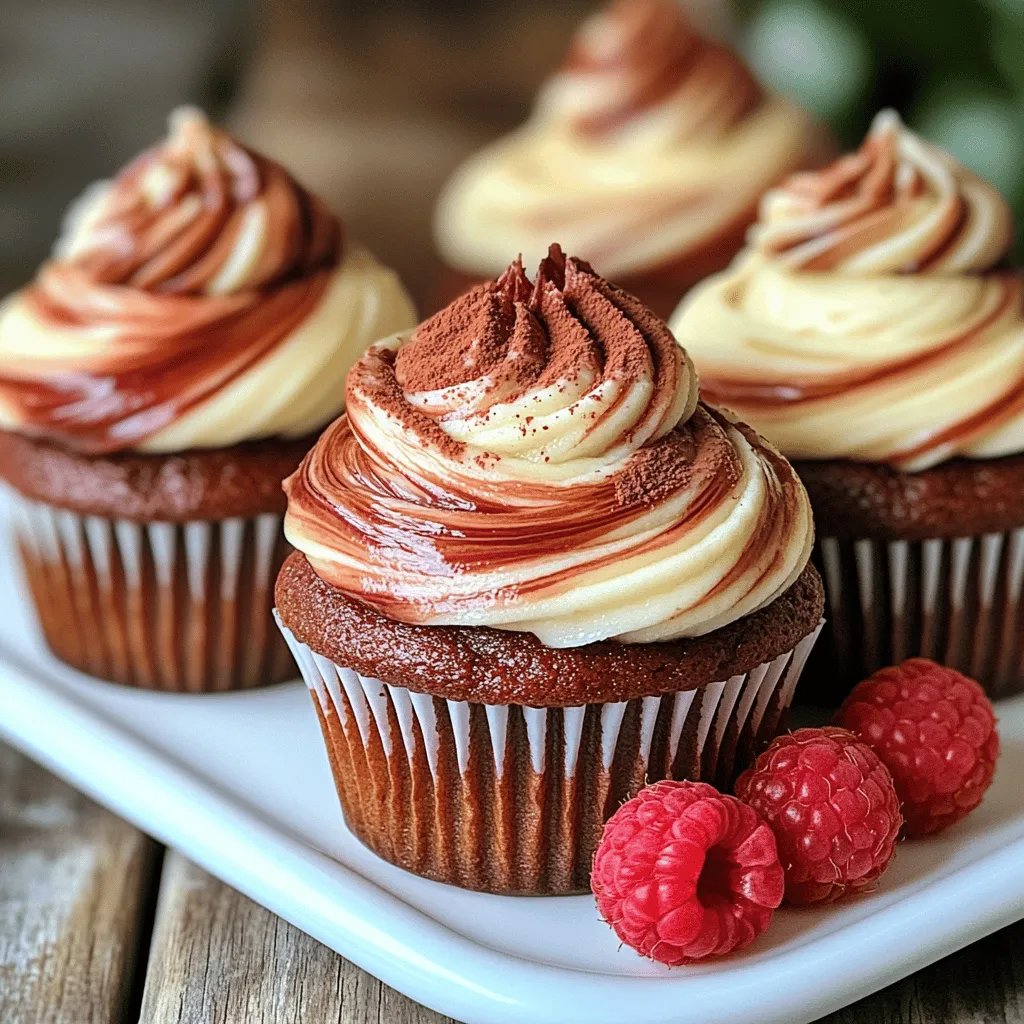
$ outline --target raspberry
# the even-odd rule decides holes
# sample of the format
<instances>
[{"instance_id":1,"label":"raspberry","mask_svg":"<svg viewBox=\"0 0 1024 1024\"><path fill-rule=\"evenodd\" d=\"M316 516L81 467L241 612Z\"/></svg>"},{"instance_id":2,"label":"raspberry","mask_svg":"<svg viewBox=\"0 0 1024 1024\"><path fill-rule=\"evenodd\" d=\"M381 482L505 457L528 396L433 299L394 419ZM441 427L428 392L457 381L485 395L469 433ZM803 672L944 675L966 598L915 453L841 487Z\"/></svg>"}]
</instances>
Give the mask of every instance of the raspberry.
<instances>
[{"instance_id":1,"label":"raspberry","mask_svg":"<svg viewBox=\"0 0 1024 1024\"><path fill-rule=\"evenodd\" d=\"M980 804L993 776L999 752L999 740L992 706L979 684L960 673L925 659L913 658L896 667L884 668L857 685L836 715L837 723L850 730L873 748L892 773L905 820L904 833L909 837L920 837L945 828L967 815Z\"/></svg>"},{"instance_id":2,"label":"raspberry","mask_svg":"<svg viewBox=\"0 0 1024 1024\"><path fill-rule=\"evenodd\" d=\"M607 823L593 862L592 886L600 912L622 941L644 955L673 967L747 947L767 927L783 896L783 874L771 831L750 807L704 783L662 781L650 786L620 807Z\"/></svg>"},{"instance_id":3,"label":"raspberry","mask_svg":"<svg viewBox=\"0 0 1024 1024\"><path fill-rule=\"evenodd\" d=\"M889 771L873 751L848 731L832 727L817 729L806 728L777 738L736 783L735 794L761 814L772 828L785 872L785 902L796 905L827 903L871 887L892 860L901 823L898 798Z\"/></svg>"}]
</instances>

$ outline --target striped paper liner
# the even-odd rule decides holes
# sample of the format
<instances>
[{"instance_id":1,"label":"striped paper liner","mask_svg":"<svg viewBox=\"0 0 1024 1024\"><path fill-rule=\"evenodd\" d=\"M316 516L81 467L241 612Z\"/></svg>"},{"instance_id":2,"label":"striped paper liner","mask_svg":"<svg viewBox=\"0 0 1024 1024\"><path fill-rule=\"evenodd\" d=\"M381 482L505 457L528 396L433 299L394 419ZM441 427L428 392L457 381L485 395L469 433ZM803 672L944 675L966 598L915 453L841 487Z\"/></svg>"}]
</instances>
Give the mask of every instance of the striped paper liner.
<instances>
[{"instance_id":1,"label":"striped paper liner","mask_svg":"<svg viewBox=\"0 0 1024 1024\"><path fill-rule=\"evenodd\" d=\"M283 537L281 515L272 514L214 522L140 523L83 515L31 500L9 489L7 498L16 538L44 636L56 657L93 676L134 687L179 692L240 690L295 677L295 665L272 620L273 584L288 549Z\"/></svg>"},{"instance_id":2,"label":"striped paper liner","mask_svg":"<svg viewBox=\"0 0 1024 1024\"><path fill-rule=\"evenodd\" d=\"M1020 601L1024 579L1024 528L1012 532L919 541L841 540L821 538L814 557L825 581L828 626L806 674L800 698L837 705L854 684L876 670L914 656L929 657L977 679L994 698L1024 691L1024 623Z\"/></svg>"},{"instance_id":3,"label":"striped paper liner","mask_svg":"<svg viewBox=\"0 0 1024 1024\"><path fill-rule=\"evenodd\" d=\"M737 773L779 730L804 664L821 626L787 653L746 673L694 690L621 702L558 708L489 705L437 698L365 677L314 652L282 625L282 631L312 693L348 828L381 857L418 874L462 887L499 893L566 894L588 891L590 864L604 822L618 806L648 782L666 778L705 780L727 789Z\"/></svg>"}]
</instances>

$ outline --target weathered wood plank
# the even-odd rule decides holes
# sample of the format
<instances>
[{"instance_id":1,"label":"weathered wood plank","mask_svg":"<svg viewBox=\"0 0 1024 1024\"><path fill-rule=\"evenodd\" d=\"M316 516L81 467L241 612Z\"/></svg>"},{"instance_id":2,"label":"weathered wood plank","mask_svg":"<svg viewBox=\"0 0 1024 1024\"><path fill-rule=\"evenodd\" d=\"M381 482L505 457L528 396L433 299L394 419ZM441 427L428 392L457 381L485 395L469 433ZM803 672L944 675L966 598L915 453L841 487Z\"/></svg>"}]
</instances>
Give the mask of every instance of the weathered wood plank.
<instances>
[{"instance_id":1,"label":"weathered wood plank","mask_svg":"<svg viewBox=\"0 0 1024 1024\"><path fill-rule=\"evenodd\" d=\"M342 1024L444 1024L450 1020L421 1007L366 974L331 951L174 854L167 857L141 1019L148 1024ZM818 1024L988 1024L1024 1021L1024 922L1002 931L874 995L821 1020Z\"/></svg>"},{"instance_id":2,"label":"weathered wood plank","mask_svg":"<svg viewBox=\"0 0 1024 1024\"><path fill-rule=\"evenodd\" d=\"M0 743L0 1019L6 1024L117 1024L127 1019L139 941L145 937L149 887L157 853L149 839L6 746ZM141 969L145 962L145 953L137 959Z\"/></svg>"},{"instance_id":3,"label":"weathered wood plank","mask_svg":"<svg viewBox=\"0 0 1024 1024\"><path fill-rule=\"evenodd\" d=\"M165 861L141 1014L144 1024L375 1024L443 1024L448 1020L398 994L303 933L215 879L179 855L169 852Z\"/></svg>"},{"instance_id":4,"label":"weathered wood plank","mask_svg":"<svg viewBox=\"0 0 1024 1024\"><path fill-rule=\"evenodd\" d=\"M988 937L857 1003L822 1019L818 1024L1003 1024L1015 1024L1024 1020L1024 922L1019 922Z\"/></svg>"},{"instance_id":5,"label":"weathered wood plank","mask_svg":"<svg viewBox=\"0 0 1024 1024\"><path fill-rule=\"evenodd\" d=\"M134 972L142 970L146 952L135 952L145 930L147 878L156 857L152 844L130 827L0 744L0 1019L6 1024L102 1024L140 1020L150 1024L396 1024L444 1024L448 1019L414 1004L177 855L167 855L141 1017L133 1015L128 1001ZM1024 1021L1024 921L1002 931L862 1001L823 1019L819 1024L977 1024Z\"/></svg>"}]
</instances>

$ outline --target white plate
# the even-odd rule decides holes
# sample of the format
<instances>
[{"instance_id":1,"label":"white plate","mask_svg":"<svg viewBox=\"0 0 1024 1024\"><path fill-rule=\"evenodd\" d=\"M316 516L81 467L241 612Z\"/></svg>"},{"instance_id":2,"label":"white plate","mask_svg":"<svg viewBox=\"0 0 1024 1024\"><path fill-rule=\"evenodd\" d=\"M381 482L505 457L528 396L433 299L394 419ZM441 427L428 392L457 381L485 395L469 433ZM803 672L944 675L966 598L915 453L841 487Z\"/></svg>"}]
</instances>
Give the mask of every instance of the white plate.
<instances>
[{"instance_id":1,"label":"white plate","mask_svg":"<svg viewBox=\"0 0 1024 1024\"><path fill-rule=\"evenodd\" d=\"M343 825L310 698L300 683L249 693L209 696L175 696L132 691L102 684L63 667L44 651L5 543L0 559L0 731L9 741L115 811L413 999L469 1024L681 1024L724 1020L734 1024L799 1024L838 1008L1024 916L1024 813L1017 779L1024 777L1024 699L1000 706L1003 753L996 781L980 811L941 838L904 844L878 891L835 909L778 912L769 931L743 954L696 967L665 969L621 948L587 897L523 899L470 893L417 878L378 859L351 837Z\"/></svg>"}]
</instances>

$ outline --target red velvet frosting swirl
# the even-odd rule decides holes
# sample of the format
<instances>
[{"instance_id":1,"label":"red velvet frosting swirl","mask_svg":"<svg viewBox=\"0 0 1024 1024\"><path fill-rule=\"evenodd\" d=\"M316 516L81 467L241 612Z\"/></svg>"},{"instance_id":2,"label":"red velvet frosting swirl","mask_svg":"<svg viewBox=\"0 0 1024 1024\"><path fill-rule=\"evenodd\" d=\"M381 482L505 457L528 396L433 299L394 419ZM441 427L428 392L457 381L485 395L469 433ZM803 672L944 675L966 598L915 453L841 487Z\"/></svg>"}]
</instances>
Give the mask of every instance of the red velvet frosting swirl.
<instances>
[{"instance_id":1,"label":"red velvet frosting swirl","mask_svg":"<svg viewBox=\"0 0 1024 1024\"><path fill-rule=\"evenodd\" d=\"M990 269L1005 255L1013 239L1013 221L1008 205L990 185L973 175L941 151L906 130L894 110L880 112L860 149L839 159L826 170L796 174L764 197L760 220L750 234L756 250L787 268L820 273L872 274L893 273L960 273Z\"/></svg>"},{"instance_id":2,"label":"red velvet frosting swirl","mask_svg":"<svg viewBox=\"0 0 1024 1024\"><path fill-rule=\"evenodd\" d=\"M538 101L538 117L563 116L583 135L599 137L622 127L639 116L656 109L670 100L679 104L677 138L719 136L740 122L762 99L762 90L745 64L726 47L695 32L677 0L617 0L606 10L586 24L574 39L561 69L547 86Z\"/></svg>"},{"instance_id":3,"label":"red velvet frosting swirl","mask_svg":"<svg viewBox=\"0 0 1024 1024\"><path fill-rule=\"evenodd\" d=\"M613 279L654 276L683 286L705 267L723 267L734 253L764 191L797 168L817 165L825 143L821 132L804 114L782 99L764 93L742 60L721 44L696 32L678 0L616 0L587 19L574 38L564 63L540 90L532 115L521 127L475 154L457 170L440 195L435 218L436 241L447 263L466 272L498 274L515 251L540 261L553 233Z\"/></svg>"},{"instance_id":4,"label":"red velvet frosting swirl","mask_svg":"<svg viewBox=\"0 0 1024 1024\"><path fill-rule=\"evenodd\" d=\"M342 253L342 229L336 217L276 163L246 148L191 109L172 115L170 137L132 162L111 184L89 193L72 215L67 235L31 284L11 299L0 322L0 421L7 427L50 438L89 454L133 448L217 447L258 436L297 435L333 418L340 406L332 395L323 415L303 392L307 382L301 374L327 371L323 353L349 348L340 378L360 350L381 335L411 322L411 308L401 292L402 317L368 317L351 296L379 288L365 253ZM267 400L262 368L288 344L290 368L276 368L281 387L294 374L297 392L289 409ZM350 320L367 319L370 337L349 338L356 331ZM391 275L374 263L390 293L401 291ZM247 408L242 392L249 385L262 408ZM371 302L387 305L378 293Z\"/></svg>"},{"instance_id":5,"label":"red velvet frosting swirl","mask_svg":"<svg viewBox=\"0 0 1024 1024\"><path fill-rule=\"evenodd\" d=\"M664 324L636 300L554 246L531 284L517 260L499 279L471 291L407 336L396 336L371 348L348 375L347 414L330 426L285 487L290 501L285 533L327 583L398 621L442 625L487 625L533 632L551 646L575 646L608 637L640 643L708 632L768 604L792 584L807 562L813 532L806 496L790 466L752 431L699 404L693 367Z\"/></svg>"},{"instance_id":6,"label":"red velvet frosting swirl","mask_svg":"<svg viewBox=\"0 0 1024 1024\"><path fill-rule=\"evenodd\" d=\"M914 473L955 457L996 458L1024 451L1024 275L1002 265L1014 235L1011 210L997 190L904 126L892 110L878 114L861 148L818 173L796 175L764 196L759 223L751 230L749 250L724 273L705 280L684 299L671 324L699 365L709 399L735 410L795 460L847 459L886 464Z\"/></svg>"}]
</instances>

